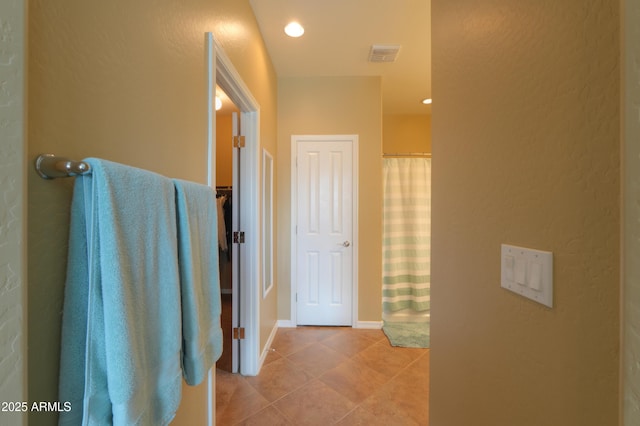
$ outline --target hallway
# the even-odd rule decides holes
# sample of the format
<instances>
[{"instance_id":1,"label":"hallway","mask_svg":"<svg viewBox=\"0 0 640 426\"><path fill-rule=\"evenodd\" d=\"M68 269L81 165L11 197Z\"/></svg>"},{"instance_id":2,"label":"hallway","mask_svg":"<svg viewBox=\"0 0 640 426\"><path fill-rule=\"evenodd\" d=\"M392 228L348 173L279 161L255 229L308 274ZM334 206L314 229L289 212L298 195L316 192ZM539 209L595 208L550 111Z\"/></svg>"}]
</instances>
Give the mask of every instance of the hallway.
<instances>
[{"instance_id":1,"label":"hallway","mask_svg":"<svg viewBox=\"0 0 640 426\"><path fill-rule=\"evenodd\" d=\"M429 349L392 348L382 330L353 329L346 327L300 327L279 329L259 377L247 377L235 375L217 369L216 412L218 425L344 425L428 425L429 363Z\"/></svg>"}]
</instances>

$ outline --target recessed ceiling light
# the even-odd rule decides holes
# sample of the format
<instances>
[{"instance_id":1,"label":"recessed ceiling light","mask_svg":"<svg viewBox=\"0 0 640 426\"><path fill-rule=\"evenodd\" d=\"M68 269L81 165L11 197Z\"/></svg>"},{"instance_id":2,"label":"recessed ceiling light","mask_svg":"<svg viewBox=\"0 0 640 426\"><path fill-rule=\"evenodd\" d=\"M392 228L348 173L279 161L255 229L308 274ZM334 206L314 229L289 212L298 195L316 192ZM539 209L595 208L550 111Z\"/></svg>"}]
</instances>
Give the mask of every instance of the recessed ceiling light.
<instances>
[{"instance_id":1,"label":"recessed ceiling light","mask_svg":"<svg viewBox=\"0 0 640 426\"><path fill-rule=\"evenodd\" d=\"M295 22L291 22L286 26L284 30L287 35L291 37L299 37L303 35L304 33L304 29L299 23Z\"/></svg>"},{"instance_id":2,"label":"recessed ceiling light","mask_svg":"<svg viewBox=\"0 0 640 426\"><path fill-rule=\"evenodd\" d=\"M431 98L427 98L422 100L422 103L426 105L431 104L432 104L432 100Z\"/></svg>"}]
</instances>

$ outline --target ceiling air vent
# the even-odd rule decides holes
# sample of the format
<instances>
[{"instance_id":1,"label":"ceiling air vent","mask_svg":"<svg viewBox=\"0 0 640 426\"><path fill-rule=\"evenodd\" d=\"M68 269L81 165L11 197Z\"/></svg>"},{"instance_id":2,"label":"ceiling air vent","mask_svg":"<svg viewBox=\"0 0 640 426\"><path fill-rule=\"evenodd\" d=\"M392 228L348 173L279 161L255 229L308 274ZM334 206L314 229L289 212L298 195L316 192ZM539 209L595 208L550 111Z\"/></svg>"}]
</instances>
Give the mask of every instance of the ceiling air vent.
<instances>
[{"instance_id":1,"label":"ceiling air vent","mask_svg":"<svg viewBox=\"0 0 640 426\"><path fill-rule=\"evenodd\" d=\"M395 62L396 61L401 45L372 45L369 56L369 62Z\"/></svg>"}]
</instances>

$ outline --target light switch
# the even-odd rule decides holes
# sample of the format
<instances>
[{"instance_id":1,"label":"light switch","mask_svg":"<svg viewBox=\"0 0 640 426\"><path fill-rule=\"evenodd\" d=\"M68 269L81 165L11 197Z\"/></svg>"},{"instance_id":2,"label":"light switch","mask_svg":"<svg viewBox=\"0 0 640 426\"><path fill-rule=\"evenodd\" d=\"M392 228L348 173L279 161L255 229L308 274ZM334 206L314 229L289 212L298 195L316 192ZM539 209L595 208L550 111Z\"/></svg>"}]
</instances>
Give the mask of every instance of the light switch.
<instances>
[{"instance_id":1,"label":"light switch","mask_svg":"<svg viewBox=\"0 0 640 426\"><path fill-rule=\"evenodd\" d=\"M509 255L507 255L504 260L505 264L505 276L508 281L514 281L515 274L514 272L515 264L515 260L513 256Z\"/></svg>"},{"instance_id":2,"label":"light switch","mask_svg":"<svg viewBox=\"0 0 640 426\"><path fill-rule=\"evenodd\" d=\"M526 284L526 259L522 258L523 257L519 257L515 259L515 281L517 284L524 285Z\"/></svg>"},{"instance_id":3,"label":"light switch","mask_svg":"<svg viewBox=\"0 0 640 426\"><path fill-rule=\"evenodd\" d=\"M525 297L545 305L549 307L553 307L553 254L550 252L502 244L501 247L501 287Z\"/></svg>"},{"instance_id":4,"label":"light switch","mask_svg":"<svg viewBox=\"0 0 640 426\"><path fill-rule=\"evenodd\" d=\"M528 286L532 289L537 291L541 291L542 279L542 267L541 263L535 261L530 263L529 268L529 275Z\"/></svg>"}]
</instances>

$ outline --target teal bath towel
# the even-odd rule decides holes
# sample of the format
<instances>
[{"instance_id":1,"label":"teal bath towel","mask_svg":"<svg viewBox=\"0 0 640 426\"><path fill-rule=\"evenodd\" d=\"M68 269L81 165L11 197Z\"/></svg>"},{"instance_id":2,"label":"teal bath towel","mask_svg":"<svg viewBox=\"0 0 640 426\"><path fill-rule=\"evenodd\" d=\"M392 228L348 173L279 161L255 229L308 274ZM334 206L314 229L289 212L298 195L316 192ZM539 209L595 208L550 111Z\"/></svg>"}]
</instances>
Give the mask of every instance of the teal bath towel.
<instances>
[{"instance_id":1,"label":"teal bath towel","mask_svg":"<svg viewBox=\"0 0 640 426\"><path fill-rule=\"evenodd\" d=\"M175 179L178 228L178 246L182 309L183 352L182 357L184 378L189 385L196 385L202 382L208 371L222 354L222 331L220 323L221 303L218 262L218 249L217 208L214 191L207 186Z\"/></svg>"},{"instance_id":2,"label":"teal bath towel","mask_svg":"<svg viewBox=\"0 0 640 426\"><path fill-rule=\"evenodd\" d=\"M173 419L181 398L182 373L180 367L181 321L175 202L175 191L172 181L154 173L97 159L87 159L93 174L76 177L71 215L68 268L63 315L59 400L71 402L71 411L60 413L59 425L167 425Z\"/></svg>"}]
</instances>

